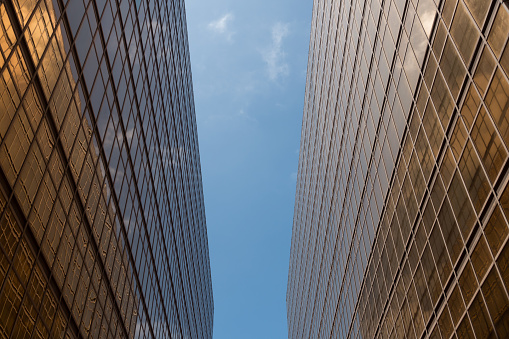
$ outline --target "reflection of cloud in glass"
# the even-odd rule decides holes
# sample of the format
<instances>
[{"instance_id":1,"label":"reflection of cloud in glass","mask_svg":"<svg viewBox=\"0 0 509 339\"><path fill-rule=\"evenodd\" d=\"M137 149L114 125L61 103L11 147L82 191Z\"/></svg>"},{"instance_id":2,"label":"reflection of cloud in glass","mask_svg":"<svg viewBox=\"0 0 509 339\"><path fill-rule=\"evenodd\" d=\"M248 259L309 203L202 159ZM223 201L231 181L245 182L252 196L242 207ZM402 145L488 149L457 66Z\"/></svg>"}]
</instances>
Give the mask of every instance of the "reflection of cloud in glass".
<instances>
[{"instance_id":1,"label":"reflection of cloud in glass","mask_svg":"<svg viewBox=\"0 0 509 339\"><path fill-rule=\"evenodd\" d=\"M418 2L417 11L417 15L421 22L425 32L428 37L430 37L431 32L435 18L437 14L435 3L431 0L422 0Z\"/></svg>"},{"instance_id":2,"label":"reflection of cloud in glass","mask_svg":"<svg viewBox=\"0 0 509 339\"><path fill-rule=\"evenodd\" d=\"M61 337L59 318L64 315L83 336L99 337L100 326L92 326L92 322L103 315L107 303L114 306L111 310L111 320L120 322L125 330L129 327L133 308L137 307L136 297L131 286L127 286L125 277L132 273L119 236L119 232L115 220L115 209L105 201L109 196L109 185L102 185L105 173L103 164L99 161L97 144L91 142L93 134L90 122L83 116L81 100L74 88L80 82L72 75L70 62L64 62L62 54L66 49L60 25L52 32L55 20L51 2L25 1L20 8L17 2L0 5L2 33L15 40L13 26L26 26L23 40L18 39L17 54L9 53L8 73L16 76L7 79L7 88L17 88L19 98L9 106L0 110L0 121L12 120L14 128L6 130L6 141L14 133L19 133L15 123L25 120L24 115L29 114L32 126L25 125L22 142L33 143L37 139L37 147L27 148L17 155L23 162L22 168L13 174L23 183L14 187L15 194L22 203L24 217L29 219L27 232L34 233L31 248L41 248L39 257L30 259L36 270L52 262L57 263L51 272L55 283L45 296L53 304L61 304L56 315L53 335ZM2 155L0 162L2 172L9 173L8 168L13 166L5 162L12 157ZM96 279L104 280L108 285L99 299L98 283ZM16 148L3 142L0 152L12 153ZM11 46L2 42L0 55L5 56ZM95 264L98 268L98 275L93 275L92 268ZM79 303L73 306L74 294L80 299ZM37 301L41 295L30 295L31 300ZM113 293L113 285L122 293ZM41 313L41 319L45 322L46 315ZM23 236L21 242L31 242ZM88 270L81 270L81 266L88 266ZM33 170L29 173L25 172L26 167ZM55 303L54 298L62 300ZM8 15L8 11L17 16ZM83 247L74 245L82 243ZM51 275L46 273L40 277Z\"/></svg>"}]
</instances>

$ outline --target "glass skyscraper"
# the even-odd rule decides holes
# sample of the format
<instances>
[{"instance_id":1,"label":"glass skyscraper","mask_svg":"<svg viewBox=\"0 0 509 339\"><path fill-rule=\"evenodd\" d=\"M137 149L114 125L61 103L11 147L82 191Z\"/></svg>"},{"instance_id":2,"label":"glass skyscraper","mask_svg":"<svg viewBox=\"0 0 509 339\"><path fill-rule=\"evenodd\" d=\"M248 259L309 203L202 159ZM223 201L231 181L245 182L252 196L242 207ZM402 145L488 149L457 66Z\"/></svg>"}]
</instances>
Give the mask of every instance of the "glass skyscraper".
<instances>
[{"instance_id":1,"label":"glass skyscraper","mask_svg":"<svg viewBox=\"0 0 509 339\"><path fill-rule=\"evenodd\" d=\"M509 161L509 12L507 0L315 0L313 12L287 295L289 338L509 338Z\"/></svg>"},{"instance_id":2,"label":"glass skyscraper","mask_svg":"<svg viewBox=\"0 0 509 339\"><path fill-rule=\"evenodd\" d=\"M0 338L212 338L213 302L193 94L184 5L184 0L0 0Z\"/></svg>"}]
</instances>

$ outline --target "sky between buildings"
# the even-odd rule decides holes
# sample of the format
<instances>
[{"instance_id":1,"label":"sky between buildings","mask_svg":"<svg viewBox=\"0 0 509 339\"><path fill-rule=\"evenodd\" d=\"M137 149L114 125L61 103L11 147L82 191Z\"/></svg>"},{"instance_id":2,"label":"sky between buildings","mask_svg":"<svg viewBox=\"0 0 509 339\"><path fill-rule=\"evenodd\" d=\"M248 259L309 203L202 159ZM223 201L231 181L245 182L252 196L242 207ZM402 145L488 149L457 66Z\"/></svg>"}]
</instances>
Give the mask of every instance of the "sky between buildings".
<instances>
[{"instance_id":1,"label":"sky between buildings","mask_svg":"<svg viewBox=\"0 0 509 339\"><path fill-rule=\"evenodd\" d=\"M286 291L296 178L312 7L312 1L268 0L245 1L233 0L187 0L186 6L201 159L214 296L214 339L287 338Z\"/></svg>"}]
</instances>

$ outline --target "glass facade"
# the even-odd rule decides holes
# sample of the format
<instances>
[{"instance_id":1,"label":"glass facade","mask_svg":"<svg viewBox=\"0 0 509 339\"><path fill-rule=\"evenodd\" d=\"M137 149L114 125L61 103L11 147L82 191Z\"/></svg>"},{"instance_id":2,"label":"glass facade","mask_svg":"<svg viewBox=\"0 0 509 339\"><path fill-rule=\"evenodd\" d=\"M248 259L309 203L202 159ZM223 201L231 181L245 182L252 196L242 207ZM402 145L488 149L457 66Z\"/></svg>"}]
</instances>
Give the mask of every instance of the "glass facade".
<instances>
[{"instance_id":1,"label":"glass facade","mask_svg":"<svg viewBox=\"0 0 509 339\"><path fill-rule=\"evenodd\" d=\"M315 0L313 14L287 294L289 338L509 338L509 161L509 10L506 2L499 0Z\"/></svg>"},{"instance_id":2,"label":"glass facade","mask_svg":"<svg viewBox=\"0 0 509 339\"><path fill-rule=\"evenodd\" d=\"M0 0L0 338L212 338L213 301L189 53L183 0Z\"/></svg>"}]
</instances>

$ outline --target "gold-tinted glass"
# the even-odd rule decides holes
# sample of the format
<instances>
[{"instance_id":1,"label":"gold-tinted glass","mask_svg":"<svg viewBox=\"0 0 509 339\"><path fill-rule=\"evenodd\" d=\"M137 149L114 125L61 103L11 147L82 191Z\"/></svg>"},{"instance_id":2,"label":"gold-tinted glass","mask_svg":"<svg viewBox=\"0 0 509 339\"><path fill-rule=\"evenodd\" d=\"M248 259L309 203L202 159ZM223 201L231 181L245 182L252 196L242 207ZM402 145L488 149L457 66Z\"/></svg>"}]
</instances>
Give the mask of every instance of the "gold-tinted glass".
<instances>
[{"instance_id":1,"label":"gold-tinted glass","mask_svg":"<svg viewBox=\"0 0 509 339\"><path fill-rule=\"evenodd\" d=\"M490 6L490 1L467 0L466 0L464 1L467 5L478 26L482 28L482 27Z\"/></svg>"},{"instance_id":2,"label":"gold-tinted glass","mask_svg":"<svg viewBox=\"0 0 509 339\"><path fill-rule=\"evenodd\" d=\"M187 41L183 8L178 2L151 0L118 3L114 1L13 0L0 3L0 338L198 337L212 338L212 296L207 248L201 183ZM192 267L186 273L175 267L187 267L190 253L193 259ZM182 274L188 278L173 286L172 280ZM175 243L176 231L179 237L187 239L185 245ZM140 27L155 29L152 36ZM178 36L177 42L167 38L170 34ZM158 72L169 64L173 69ZM155 49L169 51L164 56ZM188 317L188 308L196 313Z\"/></svg>"},{"instance_id":3,"label":"gold-tinted glass","mask_svg":"<svg viewBox=\"0 0 509 339\"><path fill-rule=\"evenodd\" d=\"M474 81L482 95L484 94L491 78L493 71L495 68L495 60L492 55L488 47L485 47L478 64L477 69L474 76Z\"/></svg>"},{"instance_id":4,"label":"gold-tinted glass","mask_svg":"<svg viewBox=\"0 0 509 339\"><path fill-rule=\"evenodd\" d=\"M294 220L294 239L300 239L292 255L288 290L289 338L317 337L378 338L392 337L471 338L504 336L506 316L501 315L508 307L508 241L509 189L507 185L507 165L509 138L509 85L508 81L509 57L506 21L509 11L501 1L453 0L438 1L426 0L373 2L352 1L330 1L331 6L337 6L339 17L330 13L327 2L320 3L314 13L312 39L301 145L301 160L299 170L305 168L298 186ZM308 159L317 159L337 159L339 170L333 174L336 179L328 183L340 200L330 213L344 216L337 223L321 222L313 207L322 204L311 191L323 189L318 178L322 165ZM319 76L330 72L322 48L344 61L333 65L345 76L336 81L346 107L327 110L316 107L315 102L328 102L332 97ZM314 261L314 249L321 249L321 240L317 241L312 229L323 232L323 240L334 234L336 263ZM322 119L334 123L340 139L347 145L324 150L319 144L330 142L319 132ZM359 106L351 89L359 78L366 83L373 79L373 91L368 85L363 89L366 103L372 96L382 100L368 110ZM378 169L378 158L387 176L382 194L372 192L380 174L372 176ZM360 57L367 45L374 51L383 49L385 53L373 53L372 70L365 68ZM376 33L373 24L354 26L350 18L350 7L362 24L367 18L381 21ZM383 206L378 205L369 222L365 217L371 209L369 196L384 196ZM381 124L374 128L365 123L374 109ZM336 20L341 31L337 37L329 35L330 20ZM410 99L406 79L400 77L402 69L414 85ZM355 253L361 247L366 249L367 260L356 260ZM339 282L328 285L329 272L338 272ZM322 295L307 291L323 285L330 286ZM363 27L369 27L370 39L378 33L379 37L365 43ZM340 41L344 42L340 55L329 49ZM357 275L347 270L351 268L359 273L360 288L350 282ZM501 305L494 303L493 293L504 293ZM416 63L420 66L417 76L406 68ZM360 107L361 114L353 115L347 107ZM337 306L326 306L331 298L337 300ZM354 308L349 312L348 301L353 299ZM316 314L315 304L324 309ZM309 282L306 273L316 281ZM374 230L374 237L365 236Z\"/></svg>"},{"instance_id":5,"label":"gold-tinted glass","mask_svg":"<svg viewBox=\"0 0 509 339\"><path fill-rule=\"evenodd\" d=\"M494 52L497 58L499 58L501 54L505 42L509 33L509 12L506 6L500 6L494 21L490 32L488 36L488 42L490 46Z\"/></svg>"},{"instance_id":6,"label":"gold-tinted glass","mask_svg":"<svg viewBox=\"0 0 509 339\"><path fill-rule=\"evenodd\" d=\"M501 211L497 204L485 228L485 234L492 252L493 256L496 256L502 244L503 244L509 233L509 230L506 224Z\"/></svg>"},{"instance_id":7,"label":"gold-tinted glass","mask_svg":"<svg viewBox=\"0 0 509 339\"><path fill-rule=\"evenodd\" d=\"M483 106L480 111L472 130L471 134L474 145L475 145L485 169L492 183L494 183L497 176L507 158L507 153L486 111Z\"/></svg>"}]
</instances>

